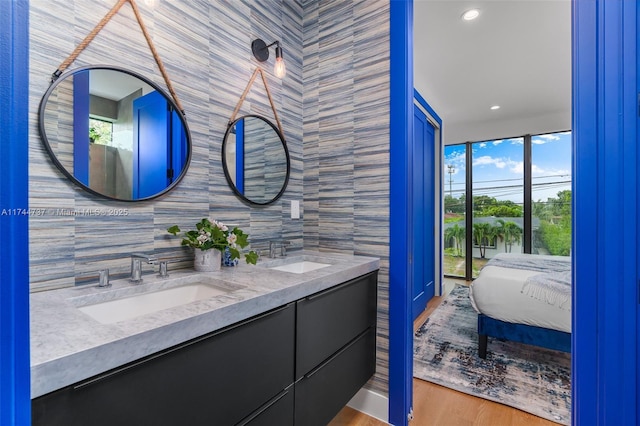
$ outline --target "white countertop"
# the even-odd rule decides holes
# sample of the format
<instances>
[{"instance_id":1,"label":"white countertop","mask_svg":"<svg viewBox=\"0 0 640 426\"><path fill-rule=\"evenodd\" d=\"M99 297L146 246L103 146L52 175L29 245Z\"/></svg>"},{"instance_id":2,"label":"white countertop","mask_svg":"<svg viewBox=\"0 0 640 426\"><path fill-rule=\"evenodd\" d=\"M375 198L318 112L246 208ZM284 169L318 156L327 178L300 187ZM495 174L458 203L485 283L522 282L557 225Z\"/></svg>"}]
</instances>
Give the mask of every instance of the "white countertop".
<instances>
[{"instance_id":1,"label":"white countertop","mask_svg":"<svg viewBox=\"0 0 640 426\"><path fill-rule=\"evenodd\" d=\"M331 266L300 274L273 270L260 265L265 262L278 262L278 259L263 259L256 266L245 264L243 259L236 267L224 267L218 272L202 273L187 269L169 271L169 278L159 278L154 274L144 275L143 284L133 284L124 279L113 281L111 287L103 289L90 285L30 294L31 398L37 397L211 332L341 283L379 269L379 258L320 252L299 251L289 253L287 258L315 256L331 261ZM95 302L108 299L116 292L122 292L131 287L138 289L160 287L171 281L195 275L236 284L242 287L229 293L110 324L102 324L76 308L78 298L93 298Z\"/></svg>"}]
</instances>

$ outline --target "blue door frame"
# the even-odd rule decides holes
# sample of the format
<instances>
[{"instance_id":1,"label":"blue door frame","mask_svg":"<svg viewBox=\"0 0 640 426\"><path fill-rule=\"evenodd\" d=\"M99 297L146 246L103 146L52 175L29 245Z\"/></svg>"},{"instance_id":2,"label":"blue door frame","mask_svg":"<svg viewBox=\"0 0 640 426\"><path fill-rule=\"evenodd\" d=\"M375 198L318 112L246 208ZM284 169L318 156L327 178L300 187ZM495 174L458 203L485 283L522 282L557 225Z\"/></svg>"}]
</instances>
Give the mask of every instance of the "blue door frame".
<instances>
[{"instance_id":1,"label":"blue door frame","mask_svg":"<svg viewBox=\"0 0 640 426\"><path fill-rule=\"evenodd\" d=\"M389 263L389 423L396 425L407 425L412 403L412 348L413 344L411 310L412 304L411 289L409 285L408 243L409 179L409 143L413 129L413 0L391 0L390 7L390 198L390 223L393 227L390 233Z\"/></svg>"},{"instance_id":2,"label":"blue door frame","mask_svg":"<svg viewBox=\"0 0 640 426\"><path fill-rule=\"evenodd\" d=\"M572 79L573 119L572 128L574 157L573 170L573 281L577 283L573 293L572 368L572 424L638 424L637 359L640 343L636 336L639 327L638 308L640 281L636 265L640 264L640 252L638 248L638 176L636 168L640 162L637 149L638 91L640 79L637 73L638 20L640 14L636 1L572 0ZM403 141L409 136L402 130L414 128L409 111L413 78L412 49L413 19L412 0L391 0L391 200L390 221L393 225L390 241L390 349L389 422L395 425L406 425L412 397L412 373L410 308L405 296L409 293L405 263L399 257L406 254L407 159ZM611 251L610 237L621 223L625 225L625 239ZM612 291L611 283L616 283L616 291Z\"/></svg>"},{"instance_id":3,"label":"blue door frame","mask_svg":"<svg viewBox=\"0 0 640 426\"><path fill-rule=\"evenodd\" d=\"M597 424L637 424L637 325L638 277L636 266L640 262L637 246L637 140L637 28L638 8L634 1L573 0L573 64L574 212L574 279L579 285L573 296L573 423L582 425ZM412 47L412 0L391 0L391 212L391 221L394 225L390 243L390 318L389 415L391 424L406 425L412 396L412 339L406 263L398 259L406 253L406 202L406 151L404 147L412 127ZM0 277L0 424L30 425L28 297L27 215L0 215L0 231L2 235ZM0 153L2 160L0 186L0 208L28 208L28 98L23 94L28 92L28 0L0 1L0 50L2 58L10 58L0 62L0 97L12 106L0 115ZM632 226L633 237L622 239L618 258L605 251L615 222ZM618 292L611 291L611 282L617 283Z\"/></svg>"},{"instance_id":4,"label":"blue door frame","mask_svg":"<svg viewBox=\"0 0 640 426\"><path fill-rule=\"evenodd\" d=\"M90 186L90 139L89 141L90 128L88 119L90 110L90 81L89 70L77 73L73 77L73 135L74 141L80 141L85 140L85 143L74 144L73 153L73 176L80 182L86 186Z\"/></svg>"},{"instance_id":5,"label":"blue door frame","mask_svg":"<svg viewBox=\"0 0 640 426\"><path fill-rule=\"evenodd\" d=\"M573 262L572 375L572 405L573 423L581 425L638 425L637 404L637 345L639 285L637 266L639 261L638 240L638 148L637 123L638 119L637 30L638 6L636 1L573 0L573 73L572 77L573 115L573 237L572 246ZM612 245L612 233L619 232L623 224L625 236Z\"/></svg>"},{"instance_id":6,"label":"blue door frame","mask_svg":"<svg viewBox=\"0 0 640 426\"><path fill-rule=\"evenodd\" d=\"M0 97L3 101L3 109L0 115L0 231L2 242L0 246L0 358L0 425L30 425L29 295L28 250L28 110L29 75L28 22L29 1L0 1Z\"/></svg>"}]
</instances>

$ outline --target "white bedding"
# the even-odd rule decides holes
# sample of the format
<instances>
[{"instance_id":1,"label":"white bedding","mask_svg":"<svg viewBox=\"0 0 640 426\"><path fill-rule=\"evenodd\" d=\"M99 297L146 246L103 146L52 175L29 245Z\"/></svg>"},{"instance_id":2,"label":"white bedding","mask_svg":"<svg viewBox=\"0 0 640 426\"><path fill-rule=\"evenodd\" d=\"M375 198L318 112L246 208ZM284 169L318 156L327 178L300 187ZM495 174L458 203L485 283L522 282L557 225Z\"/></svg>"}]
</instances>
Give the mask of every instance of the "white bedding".
<instances>
[{"instance_id":1,"label":"white bedding","mask_svg":"<svg viewBox=\"0 0 640 426\"><path fill-rule=\"evenodd\" d=\"M523 293L522 288L528 278L541 272L522 269L515 269L489 265L484 267L471 285L470 292L471 303L476 311L492 318L511 323L518 323L557 330L571 333L571 308L570 304L560 307L535 298ZM554 256L543 256L547 258L558 259Z\"/></svg>"}]
</instances>

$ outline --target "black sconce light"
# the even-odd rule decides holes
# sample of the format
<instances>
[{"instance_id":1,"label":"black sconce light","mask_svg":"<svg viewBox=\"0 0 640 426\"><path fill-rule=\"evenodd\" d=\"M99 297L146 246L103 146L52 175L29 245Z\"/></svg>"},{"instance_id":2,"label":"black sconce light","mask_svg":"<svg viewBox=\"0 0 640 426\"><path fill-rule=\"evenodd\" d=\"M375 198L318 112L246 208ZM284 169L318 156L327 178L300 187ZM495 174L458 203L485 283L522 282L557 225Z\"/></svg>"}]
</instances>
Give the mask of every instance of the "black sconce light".
<instances>
[{"instance_id":1,"label":"black sconce light","mask_svg":"<svg viewBox=\"0 0 640 426\"><path fill-rule=\"evenodd\" d=\"M275 45L276 60L274 66L274 73L277 77L282 78L286 75L286 69L285 64L283 58L283 51L278 40L268 45L261 39L256 39L252 42L251 46L254 57L260 62L268 61L269 55L269 47Z\"/></svg>"}]
</instances>

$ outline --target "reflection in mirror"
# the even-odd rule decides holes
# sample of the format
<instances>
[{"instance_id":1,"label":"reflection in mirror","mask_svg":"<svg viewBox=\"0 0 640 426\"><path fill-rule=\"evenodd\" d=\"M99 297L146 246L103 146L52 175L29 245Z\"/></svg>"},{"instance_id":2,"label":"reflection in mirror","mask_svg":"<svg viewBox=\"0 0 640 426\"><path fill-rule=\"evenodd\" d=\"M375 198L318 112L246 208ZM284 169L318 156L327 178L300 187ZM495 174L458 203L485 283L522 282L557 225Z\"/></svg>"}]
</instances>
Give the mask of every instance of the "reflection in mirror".
<instances>
[{"instance_id":1,"label":"reflection in mirror","mask_svg":"<svg viewBox=\"0 0 640 426\"><path fill-rule=\"evenodd\" d=\"M222 152L223 167L228 182L233 191L244 200L251 204L266 205L276 201L285 191L290 172L290 162L289 153L283 136L273 124L264 117L253 115L247 115L236 120L229 125L223 141Z\"/></svg>"},{"instance_id":2,"label":"reflection in mirror","mask_svg":"<svg viewBox=\"0 0 640 426\"><path fill-rule=\"evenodd\" d=\"M126 201L144 200L162 195L178 183L186 173L191 153L190 135L183 116L174 103L158 86L141 76L126 70L106 67L85 67L64 74L53 83L43 98L40 106L39 117L40 132L46 147L54 162L66 176L89 192L111 199Z\"/></svg>"}]
</instances>

